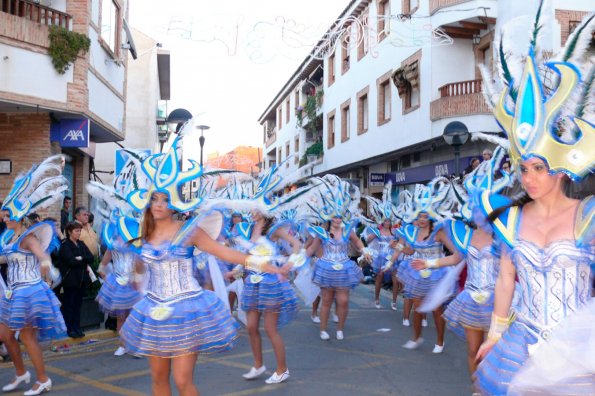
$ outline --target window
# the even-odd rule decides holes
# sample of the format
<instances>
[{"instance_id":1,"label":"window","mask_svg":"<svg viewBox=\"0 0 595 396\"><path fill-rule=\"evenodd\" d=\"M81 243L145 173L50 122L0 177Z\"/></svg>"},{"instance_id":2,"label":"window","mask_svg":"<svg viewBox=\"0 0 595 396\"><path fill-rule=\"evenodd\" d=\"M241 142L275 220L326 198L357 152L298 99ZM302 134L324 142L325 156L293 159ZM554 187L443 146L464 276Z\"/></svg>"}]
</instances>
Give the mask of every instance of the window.
<instances>
[{"instance_id":1,"label":"window","mask_svg":"<svg viewBox=\"0 0 595 396\"><path fill-rule=\"evenodd\" d=\"M347 26L347 30L343 37L341 41L342 65L342 74L345 74L349 70L350 66L350 51L351 47L350 42L350 38L351 28Z\"/></svg>"},{"instance_id":2,"label":"window","mask_svg":"<svg viewBox=\"0 0 595 396\"><path fill-rule=\"evenodd\" d=\"M345 142L345 141L349 140L350 134L350 99L346 100L341 106L341 142Z\"/></svg>"},{"instance_id":3,"label":"window","mask_svg":"<svg viewBox=\"0 0 595 396\"><path fill-rule=\"evenodd\" d=\"M335 54L334 52L329 56L328 61L328 86L330 86L334 83L335 79Z\"/></svg>"},{"instance_id":4,"label":"window","mask_svg":"<svg viewBox=\"0 0 595 396\"><path fill-rule=\"evenodd\" d=\"M280 106L278 110L278 130L280 131L282 127L283 124L282 119L282 107Z\"/></svg>"},{"instance_id":5,"label":"window","mask_svg":"<svg viewBox=\"0 0 595 396\"><path fill-rule=\"evenodd\" d=\"M410 15L416 12L419 6L419 0L402 0L402 13L404 14L408 14Z\"/></svg>"},{"instance_id":6,"label":"window","mask_svg":"<svg viewBox=\"0 0 595 396\"><path fill-rule=\"evenodd\" d=\"M300 99L299 90L296 90L295 93L295 112L296 116L298 112L298 108L300 105Z\"/></svg>"},{"instance_id":7,"label":"window","mask_svg":"<svg viewBox=\"0 0 595 396\"><path fill-rule=\"evenodd\" d=\"M380 126L390 121L391 117L391 110L392 106L391 95L391 89L390 80L391 72L390 70L377 79L377 125Z\"/></svg>"},{"instance_id":8,"label":"window","mask_svg":"<svg viewBox=\"0 0 595 396\"><path fill-rule=\"evenodd\" d=\"M360 23L356 26L358 36L357 37L358 43L358 47L357 51L358 55L358 61L362 58L368 53L369 47L369 30L368 26L369 18L367 13L362 15Z\"/></svg>"},{"instance_id":9,"label":"window","mask_svg":"<svg viewBox=\"0 0 595 396\"><path fill-rule=\"evenodd\" d=\"M290 143L291 142L287 141L285 147L285 158L288 159L290 154ZM286 161L285 167L289 167L289 161Z\"/></svg>"},{"instance_id":10,"label":"window","mask_svg":"<svg viewBox=\"0 0 595 396\"><path fill-rule=\"evenodd\" d=\"M299 137L296 137L294 141L294 151L295 155L294 158L294 162L295 164L299 163Z\"/></svg>"},{"instance_id":11,"label":"window","mask_svg":"<svg viewBox=\"0 0 595 396\"><path fill-rule=\"evenodd\" d=\"M291 99L287 98L286 103L286 124L288 124L290 119L290 100Z\"/></svg>"},{"instance_id":12,"label":"window","mask_svg":"<svg viewBox=\"0 0 595 396\"><path fill-rule=\"evenodd\" d=\"M402 113L406 114L419 108L420 106L420 78L419 65L421 60L422 50L420 49L401 63L401 67L395 71L392 77L395 85L397 89L398 95L402 101Z\"/></svg>"},{"instance_id":13,"label":"window","mask_svg":"<svg viewBox=\"0 0 595 396\"><path fill-rule=\"evenodd\" d=\"M100 36L102 42L115 56L119 56L120 40L120 8L117 2L113 0L102 0L101 19L101 32Z\"/></svg>"},{"instance_id":14,"label":"window","mask_svg":"<svg viewBox=\"0 0 595 396\"><path fill-rule=\"evenodd\" d=\"M358 102L357 115L357 131L358 135L365 133L368 129L368 120L369 114L368 107L368 98L369 86L357 93Z\"/></svg>"},{"instance_id":15,"label":"window","mask_svg":"<svg viewBox=\"0 0 595 396\"><path fill-rule=\"evenodd\" d=\"M416 110L420 105L420 95L419 78L416 79L412 78L407 86L404 100L403 105L403 114ZM411 64L407 67L412 71L408 74L419 76L419 63L420 62L416 61Z\"/></svg>"},{"instance_id":16,"label":"window","mask_svg":"<svg viewBox=\"0 0 595 396\"><path fill-rule=\"evenodd\" d=\"M280 166L281 165L282 159L282 151L281 147L278 148L277 157L277 162Z\"/></svg>"},{"instance_id":17,"label":"window","mask_svg":"<svg viewBox=\"0 0 595 396\"><path fill-rule=\"evenodd\" d=\"M327 149L334 147L335 143L335 110L334 110L327 114Z\"/></svg>"},{"instance_id":18,"label":"window","mask_svg":"<svg viewBox=\"0 0 595 396\"><path fill-rule=\"evenodd\" d=\"M386 37L387 37L389 33L390 23L390 4L389 0L379 0L377 4L377 17L378 21L377 24L378 38L378 42L382 41Z\"/></svg>"}]
</instances>

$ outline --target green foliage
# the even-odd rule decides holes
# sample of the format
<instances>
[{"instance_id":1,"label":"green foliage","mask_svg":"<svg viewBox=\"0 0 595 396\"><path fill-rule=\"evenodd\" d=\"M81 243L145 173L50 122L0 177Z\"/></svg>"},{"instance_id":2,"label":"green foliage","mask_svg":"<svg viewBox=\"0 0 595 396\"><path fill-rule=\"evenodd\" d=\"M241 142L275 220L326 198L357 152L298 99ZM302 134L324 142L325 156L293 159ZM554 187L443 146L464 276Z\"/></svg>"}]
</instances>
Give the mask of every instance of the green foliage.
<instances>
[{"instance_id":1,"label":"green foliage","mask_svg":"<svg viewBox=\"0 0 595 396\"><path fill-rule=\"evenodd\" d=\"M86 36L82 34L70 31L59 26L49 26L49 44L48 53L52 59L52 63L56 71L60 74L64 74L69 68L71 64L75 62L79 53L87 53L90 47L90 39Z\"/></svg>"},{"instance_id":2,"label":"green foliage","mask_svg":"<svg viewBox=\"0 0 595 396\"><path fill-rule=\"evenodd\" d=\"M306 156L310 155L314 155L319 156L323 154L323 146L322 142L319 141L311 145L305 152Z\"/></svg>"},{"instance_id":3,"label":"green foliage","mask_svg":"<svg viewBox=\"0 0 595 396\"><path fill-rule=\"evenodd\" d=\"M308 123L305 128L309 131L316 133L316 122L317 112L320 107L322 103L323 94L323 90L321 89L316 92L316 95L308 95L305 103L302 110L298 110L296 117L297 117L297 125L302 128L303 124L304 114L308 117Z\"/></svg>"}]
</instances>

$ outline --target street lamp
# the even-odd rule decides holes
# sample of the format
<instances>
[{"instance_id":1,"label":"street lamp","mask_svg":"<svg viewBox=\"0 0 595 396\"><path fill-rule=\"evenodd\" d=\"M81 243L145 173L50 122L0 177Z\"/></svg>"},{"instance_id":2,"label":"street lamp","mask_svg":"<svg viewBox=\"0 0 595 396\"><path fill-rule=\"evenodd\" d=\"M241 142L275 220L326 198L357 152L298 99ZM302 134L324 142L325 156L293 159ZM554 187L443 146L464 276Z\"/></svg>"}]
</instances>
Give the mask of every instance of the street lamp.
<instances>
[{"instance_id":1,"label":"street lamp","mask_svg":"<svg viewBox=\"0 0 595 396\"><path fill-rule=\"evenodd\" d=\"M185 123L193 117L191 113L187 110L182 108L178 108L169 113L165 121L168 124L172 125L176 125L175 129L175 133L179 133L180 130ZM170 134L166 134L160 141L161 145L161 152L163 149L163 145L167 140Z\"/></svg>"},{"instance_id":2,"label":"street lamp","mask_svg":"<svg viewBox=\"0 0 595 396\"><path fill-rule=\"evenodd\" d=\"M461 146L465 144L469 137L469 133L468 129L464 123L457 121L453 121L446 125L443 132L443 137L446 143L454 148L455 166L455 175L458 177L460 173L459 159L460 157L460 150Z\"/></svg>"},{"instance_id":3,"label":"street lamp","mask_svg":"<svg viewBox=\"0 0 595 396\"><path fill-rule=\"evenodd\" d=\"M205 125L199 125L195 127L201 131L201 136L199 137L200 151L200 163L201 169L203 166L203 147L205 142L204 131L210 129L210 127Z\"/></svg>"}]
</instances>

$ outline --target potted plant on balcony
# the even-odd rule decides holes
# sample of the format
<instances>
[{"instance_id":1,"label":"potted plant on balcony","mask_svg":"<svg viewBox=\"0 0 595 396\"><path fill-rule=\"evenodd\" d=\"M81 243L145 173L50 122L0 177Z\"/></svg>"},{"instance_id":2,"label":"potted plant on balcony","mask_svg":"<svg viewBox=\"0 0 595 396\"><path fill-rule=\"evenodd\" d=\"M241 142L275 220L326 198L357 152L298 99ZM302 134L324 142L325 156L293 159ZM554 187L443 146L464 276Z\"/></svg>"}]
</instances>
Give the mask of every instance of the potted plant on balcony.
<instances>
[{"instance_id":1,"label":"potted plant on balcony","mask_svg":"<svg viewBox=\"0 0 595 396\"><path fill-rule=\"evenodd\" d=\"M315 143L306 150L305 154L307 158L309 163L316 161L323 153L323 146L321 141Z\"/></svg>"},{"instance_id":2,"label":"potted plant on balcony","mask_svg":"<svg viewBox=\"0 0 595 396\"><path fill-rule=\"evenodd\" d=\"M49 44L48 53L51 57L52 63L56 71L60 74L64 74L69 68L71 64L75 62L79 54L85 54L89 50L91 42L89 38L86 35L70 31L60 26L49 26Z\"/></svg>"}]
</instances>

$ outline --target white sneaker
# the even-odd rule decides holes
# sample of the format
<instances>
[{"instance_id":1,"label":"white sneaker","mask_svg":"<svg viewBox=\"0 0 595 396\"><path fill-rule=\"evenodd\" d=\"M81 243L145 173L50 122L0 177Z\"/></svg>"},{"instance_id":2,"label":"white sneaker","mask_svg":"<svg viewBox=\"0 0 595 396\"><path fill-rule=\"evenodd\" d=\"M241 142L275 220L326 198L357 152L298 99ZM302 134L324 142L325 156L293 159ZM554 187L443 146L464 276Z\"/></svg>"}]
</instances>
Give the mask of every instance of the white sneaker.
<instances>
[{"instance_id":1,"label":"white sneaker","mask_svg":"<svg viewBox=\"0 0 595 396\"><path fill-rule=\"evenodd\" d=\"M381 309L381 305L379 300L376 300L375 303L375 308L377 309Z\"/></svg>"},{"instance_id":2,"label":"white sneaker","mask_svg":"<svg viewBox=\"0 0 595 396\"><path fill-rule=\"evenodd\" d=\"M396 311L397 311L397 304L396 302L392 302L391 305L391 310Z\"/></svg>"},{"instance_id":3,"label":"white sneaker","mask_svg":"<svg viewBox=\"0 0 595 396\"><path fill-rule=\"evenodd\" d=\"M264 381L268 384L276 384L281 383L285 381L290 377L289 372L288 370L287 370L280 375L279 375L275 372L274 371L273 375L266 380Z\"/></svg>"},{"instance_id":4,"label":"white sneaker","mask_svg":"<svg viewBox=\"0 0 595 396\"><path fill-rule=\"evenodd\" d=\"M266 369L265 365L263 365L259 368L251 367L250 371L242 375L244 379L250 380L255 379L262 375L266 370Z\"/></svg>"},{"instance_id":5,"label":"white sneaker","mask_svg":"<svg viewBox=\"0 0 595 396\"><path fill-rule=\"evenodd\" d=\"M125 347L121 346L114 352L114 356L118 356L118 357L122 356L127 353L127 349Z\"/></svg>"},{"instance_id":6,"label":"white sneaker","mask_svg":"<svg viewBox=\"0 0 595 396\"><path fill-rule=\"evenodd\" d=\"M339 322L339 318L336 313L333 313L332 315L332 319L334 323L338 323Z\"/></svg>"},{"instance_id":7,"label":"white sneaker","mask_svg":"<svg viewBox=\"0 0 595 396\"><path fill-rule=\"evenodd\" d=\"M31 396L38 395L45 392L49 392L50 391L52 386L52 382L50 378L45 382L43 383L36 381L37 386L38 384L38 389L31 389L23 393L24 396Z\"/></svg>"},{"instance_id":8,"label":"white sneaker","mask_svg":"<svg viewBox=\"0 0 595 396\"><path fill-rule=\"evenodd\" d=\"M11 391L17 388L20 384L20 383L25 382L26 384L30 383L31 378L31 374L28 370L26 373L20 376L15 376L14 380L10 383L4 386L3 386L2 390L5 392Z\"/></svg>"},{"instance_id":9,"label":"white sneaker","mask_svg":"<svg viewBox=\"0 0 595 396\"><path fill-rule=\"evenodd\" d=\"M339 330L336 333L336 339L338 340L342 340L344 339L344 335L343 331Z\"/></svg>"},{"instance_id":10,"label":"white sneaker","mask_svg":"<svg viewBox=\"0 0 595 396\"><path fill-rule=\"evenodd\" d=\"M435 345L431 353L438 354L442 353L444 349L444 345L440 346L436 344Z\"/></svg>"},{"instance_id":11,"label":"white sneaker","mask_svg":"<svg viewBox=\"0 0 595 396\"><path fill-rule=\"evenodd\" d=\"M325 331L321 331L320 334L320 339L323 340L328 340L330 339L330 335Z\"/></svg>"},{"instance_id":12,"label":"white sneaker","mask_svg":"<svg viewBox=\"0 0 595 396\"><path fill-rule=\"evenodd\" d=\"M428 323L426 319L422 319L422 327L428 327Z\"/></svg>"},{"instance_id":13,"label":"white sneaker","mask_svg":"<svg viewBox=\"0 0 595 396\"><path fill-rule=\"evenodd\" d=\"M402 325L406 327L409 327L410 325L410 323L409 319L403 319Z\"/></svg>"},{"instance_id":14,"label":"white sneaker","mask_svg":"<svg viewBox=\"0 0 595 396\"><path fill-rule=\"evenodd\" d=\"M320 323L320 318L317 316L311 316L311 319L313 323L318 324Z\"/></svg>"},{"instance_id":15,"label":"white sneaker","mask_svg":"<svg viewBox=\"0 0 595 396\"><path fill-rule=\"evenodd\" d=\"M402 346L403 348L411 350L417 349L423 342L423 337L422 339L421 337L416 340L409 340L403 345Z\"/></svg>"}]
</instances>

